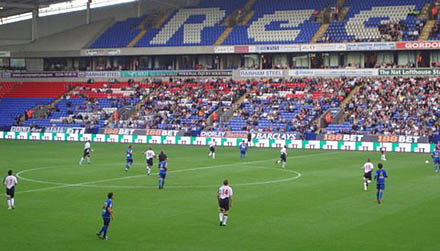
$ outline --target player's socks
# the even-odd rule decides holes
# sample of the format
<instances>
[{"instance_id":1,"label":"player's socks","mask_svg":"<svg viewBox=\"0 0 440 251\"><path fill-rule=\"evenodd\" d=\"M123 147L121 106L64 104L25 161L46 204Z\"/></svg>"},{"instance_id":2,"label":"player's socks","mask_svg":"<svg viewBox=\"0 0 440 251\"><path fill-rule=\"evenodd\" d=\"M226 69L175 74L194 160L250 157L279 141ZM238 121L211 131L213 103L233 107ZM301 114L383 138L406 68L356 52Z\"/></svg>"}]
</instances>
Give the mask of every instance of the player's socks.
<instances>
[{"instance_id":1,"label":"player's socks","mask_svg":"<svg viewBox=\"0 0 440 251\"><path fill-rule=\"evenodd\" d=\"M106 226L103 226L99 232L97 234L98 236L102 235L103 231L104 233L104 227Z\"/></svg>"},{"instance_id":2,"label":"player's socks","mask_svg":"<svg viewBox=\"0 0 440 251\"><path fill-rule=\"evenodd\" d=\"M15 201L13 197L11 200L11 205L14 210L15 207Z\"/></svg>"},{"instance_id":3,"label":"player's socks","mask_svg":"<svg viewBox=\"0 0 440 251\"><path fill-rule=\"evenodd\" d=\"M83 156L80 160L79 164L82 165L82 164L84 160Z\"/></svg>"},{"instance_id":4,"label":"player's socks","mask_svg":"<svg viewBox=\"0 0 440 251\"><path fill-rule=\"evenodd\" d=\"M219 218L221 225L223 221L223 215L224 217L223 213L219 213Z\"/></svg>"},{"instance_id":5,"label":"player's socks","mask_svg":"<svg viewBox=\"0 0 440 251\"><path fill-rule=\"evenodd\" d=\"M107 237L107 232L108 226L104 225L103 235L103 239L106 239Z\"/></svg>"},{"instance_id":6,"label":"player's socks","mask_svg":"<svg viewBox=\"0 0 440 251\"><path fill-rule=\"evenodd\" d=\"M283 162L282 167L284 169L286 164Z\"/></svg>"},{"instance_id":7,"label":"player's socks","mask_svg":"<svg viewBox=\"0 0 440 251\"><path fill-rule=\"evenodd\" d=\"M223 221L223 225L226 226L227 225L228 215L226 214L224 214Z\"/></svg>"},{"instance_id":8,"label":"player's socks","mask_svg":"<svg viewBox=\"0 0 440 251\"><path fill-rule=\"evenodd\" d=\"M213 159L215 159L215 153L213 153L212 156Z\"/></svg>"},{"instance_id":9,"label":"player's socks","mask_svg":"<svg viewBox=\"0 0 440 251\"><path fill-rule=\"evenodd\" d=\"M8 207L8 209L11 209L11 200L8 199L7 201Z\"/></svg>"},{"instance_id":10,"label":"player's socks","mask_svg":"<svg viewBox=\"0 0 440 251\"><path fill-rule=\"evenodd\" d=\"M368 185L368 183L366 182L364 182L364 191L367 191Z\"/></svg>"}]
</instances>

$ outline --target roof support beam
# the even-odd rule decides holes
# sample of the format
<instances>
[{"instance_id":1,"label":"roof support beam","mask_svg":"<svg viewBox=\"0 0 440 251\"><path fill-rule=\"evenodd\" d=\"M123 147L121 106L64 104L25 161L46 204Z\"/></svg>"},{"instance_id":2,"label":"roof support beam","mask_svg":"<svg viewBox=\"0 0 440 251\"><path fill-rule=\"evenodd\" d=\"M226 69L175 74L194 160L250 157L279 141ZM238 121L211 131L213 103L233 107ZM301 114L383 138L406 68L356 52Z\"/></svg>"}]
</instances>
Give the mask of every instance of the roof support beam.
<instances>
[{"instance_id":1,"label":"roof support beam","mask_svg":"<svg viewBox=\"0 0 440 251\"><path fill-rule=\"evenodd\" d=\"M0 6L5 8L10 7L8 8L12 8L29 9L34 9L38 7L38 5L30 4L13 3L9 2L0 2Z\"/></svg>"}]
</instances>

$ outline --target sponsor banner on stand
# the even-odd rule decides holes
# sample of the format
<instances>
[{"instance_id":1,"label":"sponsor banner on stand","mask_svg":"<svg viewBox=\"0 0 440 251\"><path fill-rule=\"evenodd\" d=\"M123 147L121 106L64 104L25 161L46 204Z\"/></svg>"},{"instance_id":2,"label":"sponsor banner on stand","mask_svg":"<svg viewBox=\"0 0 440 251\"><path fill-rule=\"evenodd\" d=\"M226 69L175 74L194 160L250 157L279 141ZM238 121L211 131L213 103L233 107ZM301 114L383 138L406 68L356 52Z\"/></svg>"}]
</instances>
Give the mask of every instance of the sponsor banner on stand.
<instances>
[{"instance_id":1,"label":"sponsor banner on stand","mask_svg":"<svg viewBox=\"0 0 440 251\"><path fill-rule=\"evenodd\" d=\"M121 77L121 72L119 71L90 71L86 72L79 72L79 77L84 78L116 78Z\"/></svg>"},{"instance_id":2,"label":"sponsor banner on stand","mask_svg":"<svg viewBox=\"0 0 440 251\"><path fill-rule=\"evenodd\" d=\"M153 77L162 77L173 76L177 76L177 72L175 71L122 71L121 73L121 77L124 78L134 78Z\"/></svg>"},{"instance_id":3,"label":"sponsor banner on stand","mask_svg":"<svg viewBox=\"0 0 440 251\"><path fill-rule=\"evenodd\" d=\"M423 136L407 136L403 135L399 136L387 135L366 135L344 134L318 134L316 137L317 140L333 141L356 142L368 142L391 143L428 143L430 138Z\"/></svg>"},{"instance_id":4,"label":"sponsor banner on stand","mask_svg":"<svg viewBox=\"0 0 440 251\"><path fill-rule=\"evenodd\" d=\"M205 70L203 71L191 70L189 71L179 71L177 72L177 76L192 76L199 77L197 76L206 77L210 77L225 76L229 77L232 76L232 70Z\"/></svg>"},{"instance_id":5,"label":"sponsor banner on stand","mask_svg":"<svg viewBox=\"0 0 440 251\"><path fill-rule=\"evenodd\" d=\"M234 53L235 49L234 51L234 46L215 46L214 49L214 53L219 54L225 54Z\"/></svg>"},{"instance_id":6,"label":"sponsor banner on stand","mask_svg":"<svg viewBox=\"0 0 440 251\"><path fill-rule=\"evenodd\" d=\"M232 70L183 70L181 71L124 71L120 73L120 76L124 78L129 78L150 77L170 77L174 76L191 77L228 77L232 76Z\"/></svg>"},{"instance_id":7,"label":"sponsor banner on stand","mask_svg":"<svg viewBox=\"0 0 440 251\"><path fill-rule=\"evenodd\" d=\"M403 69L379 69L378 73L379 73L380 76L439 76L440 74L440 68L413 68L405 69L401 68Z\"/></svg>"},{"instance_id":8,"label":"sponsor banner on stand","mask_svg":"<svg viewBox=\"0 0 440 251\"><path fill-rule=\"evenodd\" d=\"M16 73L12 72L14 73L10 73L10 77L13 78L74 78L78 77L78 72L26 72Z\"/></svg>"},{"instance_id":9,"label":"sponsor banner on stand","mask_svg":"<svg viewBox=\"0 0 440 251\"><path fill-rule=\"evenodd\" d=\"M0 77L3 79L7 78L11 78L11 73L9 72L5 72L1 73L0 71Z\"/></svg>"},{"instance_id":10,"label":"sponsor banner on stand","mask_svg":"<svg viewBox=\"0 0 440 251\"><path fill-rule=\"evenodd\" d=\"M299 139L301 135L297 133L292 133L284 132L286 133L266 132L253 132L252 135L252 139L267 140L294 140ZM230 132L208 131L202 131L200 136L203 137L217 137L236 138L240 138L247 139L248 132L243 131L241 132Z\"/></svg>"},{"instance_id":11,"label":"sponsor banner on stand","mask_svg":"<svg viewBox=\"0 0 440 251\"><path fill-rule=\"evenodd\" d=\"M440 49L440 41L415 41L411 42L397 42L396 45L396 49L399 50L425 50Z\"/></svg>"},{"instance_id":12,"label":"sponsor banner on stand","mask_svg":"<svg viewBox=\"0 0 440 251\"><path fill-rule=\"evenodd\" d=\"M249 46L234 46L234 53L249 53Z\"/></svg>"},{"instance_id":13,"label":"sponsor banner on stand","mask_svg":"<svg viewBox=\"0 0 440 251\"><path fill-rule=\"evenodd\" d=\"M283 77L283 70L241 70L239 71L240 77L251 78L268 78L275 77L273 78Z\"/></svg>"},{"instance_id":14,"label":"sponsor banner on stand","mask_svg":"<svg viewBox=\"0 0 440 251\"><path fill-rule=\"evenodd\" d=\"M85 128L79 127L45 127L43 130L43 132L48 133L59 133L76 134L84 134L85 132Z\"/></svg>"},{"instance_id":15,"label":"sponsor banner on stand","mask_svg":"<svg viewBox=\"0 0 440 251\"><path fill-rule=\"evenodd\" d=\"M119 49L87 49L81 51L81 54L87 56L112 56L121 54L121 50Z\"/></svg>"},{"instance_id":16,"label":"sponsor banner on stand","mask_svg":"<svg viewBox=\"0 0 440 251\"><path fill-rule=\"evenodd\" d=\"M281 52L298 52L301 50L301 46L297 44L293 44L295 45L269 45L253 46L249 46L249 52L252 53L262 53Z\"/></svg>"},{"instance_id":17,"label":"sponsor banner on stand","mask_svg":"<svg viewBox=\"0 0 440 251\"><path fill-rule=\"evenodd\" d=\"M252 133L252 138L255 139L279 140L295 140L300 139L300 134L296 133L283 133L267 132L263 132L261 133Z\"/></svg>"},{"instance_id":18,"label":"sponsor banner on stand","mask_svg":"<svg viewBox=\"0 0 440 251\"><path fill-rule=\"evenodd\" d=\"M301 47L301 51L304 52L316 52L327 51L325 52L334 51L346 51L346 44L342 43L320 43L316 44L302 44Z\"/></svg>"},{"instance_id":19,"label":"sponsor banner on stand","mask_svg":"<svg viewBox=\"0 0 440 251\"><path fill-rule=\"evenodd\" d=\"M311 69L306 69L302 70L300 69L298 70L289 70L289 76L298 76L319 77L336 77L345 76L349 77L366 76L377 76L378 74L378 69L315 69L317 70Z\"/></svg>"},{"instance_id":20,"label":"sponsor banner on stand","mask_svg":"<svg viewBox=\"0 0 440 251\"><path fill-rule=\"evenodd\" d=\"M178 130L171 130L149 129L141 129L119 128L105 128L99 130L100 135L101 134L114 135L124 135L151 136L176 136L183 135L183 132Z\"/></svg>"},{"instance_id":21,"label":"sponsor banner on stand","mask_svg":"<svg viewBox=\"0 0 440 251\"><path fill-rule=\"evenodd\" d=\"M5 57L10 57L11 55L12 54L8 51L0 51L0 58Z\"/></svg>"},{"instance_id":22,"label":"sponsor banner on stand","mask_svg":"<svg viewBox=\"0 0 440 251\"><path fill-rule=\"evenodd\" d=\"M376 43L347 43L346 46L346 50L349 51L362 51L381 50L395 50L396 48L396 43L394 42L378 42Z\"/></svg>"},{"instance_id":23,"label":"sponsor banner on stand","mask_svg":"<svg viewBox=\"0 0 440 251\"><path fill-rule=\"evenodd\" d=\"M247 132L232 132L214 131L202 131L200 135L202 137L217 137L234 138L247 138Z\"/></svg>"},{"instance_id":24,"label":"sponsor banner on stand","mask_svg":"<svg viewBox=\"0 0 440 251\"><path fill-rule=\"evenodd\" d=\"M10 130L12 132L43 132L43 128L30 127L16 126L12 126Z\"/></svg>"}]
</instances>

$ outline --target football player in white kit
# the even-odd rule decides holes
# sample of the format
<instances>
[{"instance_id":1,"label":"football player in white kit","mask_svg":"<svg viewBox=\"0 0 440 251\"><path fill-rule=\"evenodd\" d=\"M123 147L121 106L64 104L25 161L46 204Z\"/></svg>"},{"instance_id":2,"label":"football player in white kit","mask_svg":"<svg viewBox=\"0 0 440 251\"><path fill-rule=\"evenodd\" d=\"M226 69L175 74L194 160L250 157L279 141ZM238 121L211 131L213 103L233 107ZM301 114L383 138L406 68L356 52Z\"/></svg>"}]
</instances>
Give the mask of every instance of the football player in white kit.
<instances>
[{"instance_id":1,"label":"football player in white kit","mask_svg":"<svg viewBox=\"0 0 440 251\"><path fill-rule=\"evenodd\" d=\"M147 166L146 167L148 176L149 174L150 176L152 165L153 167L153 160L155 157L156 156L155 153L151 147L150 146L149 150L148 150L145 152L144 153L146 157Z\"/></svg>"},{"instance_id":2,"label":"football player in white kit","mask_svg":"<svg viewBox=\"0 0 440 251\"><path fill-rule=\"evenodd\" d=\"M386 147L382 146L383 147L380 147L381 156L381 160L384 161L386 161L386 155L385 157L386 151Z\"/></svg>"},{"instance_id":3,"label":"football player in white kit","mask_svg":"<svg viewBox=\"0 0 440 251\"><path fill-rule=\"evenodd\" d=\"M371 162L370 158L368 158L366 163L361 168L364 172L363 176L364 190L367 191L368 187L372 180L372 172L374 168L374 166Z\"/></svg>"},{"instance_id":4,"label":"football player in white kit","mask_svg":"<svg viewBox=\"0 0 440 251\"><path fill-rule=\"evenodd\" d=\"M215 139L212 139L209 144L209 152L210 150L208 157L212 157L212 159L215 159L215 148L216 144Z\"/></svg>"},{"instance_id":5,"label":"football player in white kit","mask_svg":"<svg viewBox=\"0 0 440 251\"><path fill-rule=\"evenodd\" d=\"M228 212L231 207L232 209L233 196L232 198L233 194L232 188L228 185L228 181L229 180L225 179L222 186L218 189L217 195L217 199L219 204L220 211L219 216L220 222L220 226L225 226L227 225L228 217Z\"/></svg>"},{"instance_id":6,"label":"football player in white kit","mask_svg":"<svg viewBox=\"0 0 440 251\"><path fill-rule=\"evenodd\" d=\"M287 147L286 145L281 149L280 154L280 158L277 162L276 160L276 164L278 164L282 163L282 168L286 168L285 167L287 160Z\"/></svg>"},{"instance_id":7,"label":"football player in white kit","mask_svg":"<svg viewBox=\"0 0 440 251\"><path fill-rule=\"evenodd\" d=\"M4 184L6 188L6 192L8 207L9 210L14 209L15 209L14 195L15 193L15 187L18 183L17 178L13 175L13 171L11 170L8 171L8 175L4 180Z\"/></svg>"},{"instance_id":8,"label":"football player in white kit","mask_svg":"<svg viewBox=\"0 0 440 251\"><path fill-rule=\"evenodd\" d=\"M91 162L90 155L91 151L93 151L93 149L91 149L91 144L89 139L85 144L84 146L84 150L83 157L81 157L79 164L82 165L85 158L87 158L88 164L92 163Z\"/></svg>"}]
</instances>

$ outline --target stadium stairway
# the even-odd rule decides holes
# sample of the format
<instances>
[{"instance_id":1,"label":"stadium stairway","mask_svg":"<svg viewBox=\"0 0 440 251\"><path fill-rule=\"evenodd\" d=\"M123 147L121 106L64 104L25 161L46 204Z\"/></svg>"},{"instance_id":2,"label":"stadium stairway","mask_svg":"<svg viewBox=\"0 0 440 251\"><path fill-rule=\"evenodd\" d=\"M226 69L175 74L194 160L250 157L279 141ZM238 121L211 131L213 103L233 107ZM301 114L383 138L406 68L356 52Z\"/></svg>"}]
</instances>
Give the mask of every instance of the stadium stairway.
<instances>
[{"instance_id":1,"label":"stadium stairway","mask_svg":"<svg viewBox=\"0 0 440 251\"><path fill-rule=\"evenodd\" d=\"M234 112L239 109L240 106L247 96L251 94L255 87L252 87L252 88L242 95L237 101L232 104L230 109L222 114L219 118L219 121L222 123L228 123L233 117Z\"/></svg>"},{"instance_id":2,"label":"stadium stairway","mask_svg":"<svg viewBox=\"0 0 440 251\"><path fill-rule=\"evenodd\" d=\"M129 119L133 117L142 107L142 106L147 99L158 95L160 92L161 91L160 88L157 88L147 95L142 99L138 100L140 101L134 105L134 112L131 113L127 119ZM107 124L108 125L114 122L114 117L112 116L108 119ZM117 111L118 115L120 114L120 110L124 109L124 106ZM108 127L107 125L106 127Z\"/></svg>"},{"instance_id":3,"label":"stadium stairway","mask_svg":"<svg viewBox=\"0 0 440 251\"><path fill-rule=\"evenodd\" d=\"M348 13L350 9L350 7L348 6L343 6L341 10L340 11L338 18L339 21L343 21L345 18L345 17Z\"/></svg>"},{"instance_id":4,"label":"stadium stairway","mask_svg":"<svg viewBox=\"0 0 440 251\"><path fill-rule=\"evenodd\" d=\"M311 43L315 43L321 39L327 30L329 26L328 22L327 24L322 24L318 30L313 37L311 41Z\"/></svg>"},{"instance_id":5,"label":"stadium stairway","mask_svg":"<svg viewBox=\"0 0 440 251\"><path fill-rule=\"evenodd\" d=\"M149 20L149 16L147 16L138 26L138 27L140 31L136 36L127 46L129 48L131 48L135 46L144 36L147 32L148 30L147 25L146 25ZM151 28L158 28L162 27L163 24L173 12L171 11L167 11L169 12L164 13L164 15L161 15L160 19L156 20L152 25Z\"/></svg>"},{"instance_id":6,"label":"stadium stairway","mask_svg":"<svg viewBox=\"0 0 440 251\"><path fill-rule=\"evenodd\" d=\"M345 108L346 105L350 102L354 95L356 95L359 91L361 87L362 86L358 85L353 88L353 89L349 94L342 102L340 105L340 108Z\"/></svg>"},{"instance_id":7,"label":"stadium stairway","mask_svg":"<svg viewBox=\"0 0 440 251\"><path fill-rule=\"evenodd\" d=\"M230 34L232 32L233 28L233 26L231 27L227 27L225 30L219 37L214 44L216 46L218 46L222 44Z\"/></svg>"},{"instance_id":8,"label":"stadium stairway","mask_svg":"<svg viewBox=\"0 0 440 251\"><path fill-rule=\"evenodd\" d=\"M354 95L356 95L359 91L361 87L360 85L354 87L353 89L341 103L338 108L340 108L342 112L343 111L348 103L350 102ZM323 128L324 130L325 128L326 127L322 127L321 123L319 123L326 115L328 110L326 111L325 111L312 122L311 124L316 123L314 124L319 125L316 132L314 133L321 133ZM346 119L342 117L341 117L341 119Z\"/></svg>"},{"instance_id":9,"label":"stadium stairway","mask_svg":"<svg viewBox=\"0 0 440 251\"><path fill-rule=\"evenodd\" d=\"M145 34L147 32L146 23L148 20L148 16L146 16L142 22L138 25L139 30L140 30L139 32L127 46L128 48L132 48Z\"/></svg>"},{"instance_id":10,"label":"stadium stairway","mask_svg":"<svg viewBox=\"0 0 440 251\"><path fill-rule=\"evenodd\" d=\"M218 46L222 44L227 38L233 30L234 26L235 25L246 25L250 20L254 14L254 10L251 10L252 6L256 3L256 0L249 0L245 5L243 8L243 12L246 14L244 16L240 18L236 24L232 25L227 27L224 32L220 35L214 44L216 46ZM231 23L231 18L236 18L238 14L238 10L236 10L223 21L222 25L226 26L227 25Z\"/></svg>"},{"instance_id":11,"label":"stadium stairway","mask_svg":"<svg viewBox=\"0 0 440 251\"><path fill-rule=\"evenodd\" d=\"M435 25L435 20L428 20L424 27L422 32L418 39L418 41L424 41L428 40L430 34L434 25Z\"/></svg>"},{"instance_id":12,"label":"stadium stairway","mask_svg":"<svg viewBox=\"0 0 440 251\"><path fill-rule=\"evenodd\" d=\"M428 2L428 3L425 4L422 8L420 12L420 13L417 18L420 19L428 19L429 15L429 11L430 12L433 5L433 4Z\"/></svg>"}]
</instances>

